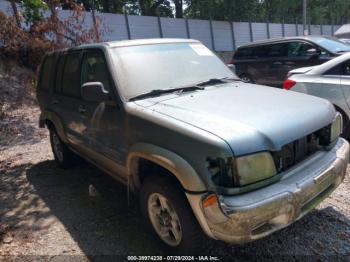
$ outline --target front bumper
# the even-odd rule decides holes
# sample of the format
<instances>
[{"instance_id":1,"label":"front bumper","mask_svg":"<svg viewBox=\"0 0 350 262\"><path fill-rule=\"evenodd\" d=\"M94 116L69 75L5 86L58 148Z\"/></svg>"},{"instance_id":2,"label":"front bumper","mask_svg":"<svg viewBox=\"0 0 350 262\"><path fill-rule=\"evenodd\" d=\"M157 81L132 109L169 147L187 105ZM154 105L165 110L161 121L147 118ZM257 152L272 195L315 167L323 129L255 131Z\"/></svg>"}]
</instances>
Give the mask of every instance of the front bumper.
<instances>
[{"instance_id":1,"label":"front bumper","mask_svg":"<svg viewBox=\"0 0 350 262\"><path fill-rule=\"evenodd\" d=\"M318 152L302 162L284 174L281 180L271 185L245 194L234 196L219 196L220 207L216 208L202 208L202 200L205 195L194 195L186 194L197 218L205 232L212 238L231 243L243 243L259 239L287 226L305 215L330 194L343 180L345 176L347 164L349 160L349 143L340 137L335 146L329 151Z\"/></svg>"}]
</instances>

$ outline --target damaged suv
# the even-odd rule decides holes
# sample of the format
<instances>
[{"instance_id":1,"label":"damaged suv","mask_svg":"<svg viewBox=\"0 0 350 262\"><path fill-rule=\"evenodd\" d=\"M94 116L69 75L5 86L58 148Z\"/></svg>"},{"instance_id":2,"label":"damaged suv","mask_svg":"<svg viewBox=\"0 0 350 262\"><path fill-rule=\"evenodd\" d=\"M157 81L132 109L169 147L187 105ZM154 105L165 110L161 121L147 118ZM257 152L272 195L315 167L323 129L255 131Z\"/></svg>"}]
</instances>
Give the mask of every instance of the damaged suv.
<instances>
[{"instance_id":1,"label":"damaged suv","mask_svg":"<svg viewBox=\"0 0 350 262\"><path fill-rule=\"evenodd\" d=\"M40 72L37 95L41 110L40 127L48 127L54 156L57 162L64 168L70 167L78 155L92 163L124 184L139 198L140 208L150 228L166 246L180 254L191 253L206 245L204 233L211 238L231 243L243 243L261 238L292 223L307 213L332 192L344 179L349 156L349 143L338 136L342 129L342 117L328 101L307 95L241 82L223 62L198 41L185 39L150 39L113 42L81 46L48 54L43 61Z\"/></svg>"}]
</instances>

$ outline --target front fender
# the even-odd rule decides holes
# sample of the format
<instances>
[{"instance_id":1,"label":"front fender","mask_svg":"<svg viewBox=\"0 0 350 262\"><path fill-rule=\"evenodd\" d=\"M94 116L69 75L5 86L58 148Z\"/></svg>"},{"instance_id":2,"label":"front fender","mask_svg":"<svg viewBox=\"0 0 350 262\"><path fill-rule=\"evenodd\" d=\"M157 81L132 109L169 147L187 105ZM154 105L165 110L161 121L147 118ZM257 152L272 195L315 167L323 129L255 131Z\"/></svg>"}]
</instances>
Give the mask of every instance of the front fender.
<instances>
[{"instance_id":1,"label":"front fender","mask_svg":"<svg viewBox=\"0 0 350 262\"><path fill-rule=\"evenodd\" d=\"M205 185L197 173L188 162L178 155L166 149L157 146L152 144L144 143L137 143L131 147L128 155L127 162L127 174L132 177L134 183L136 187L140 187L140 183L137 172L138 172L138 165L139 159L145 159L153 162L161 166L167 170L176 177L181 184L184 189L191 192L203 192L207 190Z\"/></svg>"}]
</instances>

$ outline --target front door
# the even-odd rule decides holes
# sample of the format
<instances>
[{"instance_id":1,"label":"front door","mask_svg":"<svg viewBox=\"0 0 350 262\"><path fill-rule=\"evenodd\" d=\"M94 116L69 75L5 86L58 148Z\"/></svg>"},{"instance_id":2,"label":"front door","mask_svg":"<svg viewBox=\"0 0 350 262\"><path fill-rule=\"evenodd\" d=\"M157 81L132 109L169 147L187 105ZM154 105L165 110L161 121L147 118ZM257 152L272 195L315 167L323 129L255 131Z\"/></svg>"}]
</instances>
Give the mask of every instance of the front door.
<instances>
[{"instance_id":1,"label":"front door","mask_svg":"<svg viewBox=\"0 0 350 262\"><path fill-rule=\"evenodd\" d=\"M104 54L100 49L91 49L84 53L82 64L81 79L82 84L90 82L101 82L106 90L109 92L110 97L109 101L97 102L82 101L81 107L83 116L85 120L87 128L84 135L89 142L89 146L94 157L95 162L112 173L123 173L122 169L125 165L127 152L126 145L126 141L124 129L124 116L122 108L117 102L115 89L106 62Z\"/></svg>"}]
</instances>

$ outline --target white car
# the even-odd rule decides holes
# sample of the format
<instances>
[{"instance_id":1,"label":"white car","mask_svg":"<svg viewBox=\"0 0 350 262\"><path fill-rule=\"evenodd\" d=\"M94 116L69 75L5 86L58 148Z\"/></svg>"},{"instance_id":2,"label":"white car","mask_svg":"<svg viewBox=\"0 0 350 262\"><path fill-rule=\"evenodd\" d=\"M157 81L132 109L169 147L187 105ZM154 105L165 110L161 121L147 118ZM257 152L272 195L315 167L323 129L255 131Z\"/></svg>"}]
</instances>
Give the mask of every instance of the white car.
<instances>
[{"instance_id":1,"label":"white car","mask_svg":"<svg viewBox=\"0 0 350 262\"><path fill-rule=\"evenodd\" d=\"M341 113L343 117L343 137L350 138L350 59L350 52L317 66L300 68L293 70L288 73L288 78L284 81L283 88L285 89L303 93L327 99L333 104L337 111Z\"/></svg>"}]
</instances>

